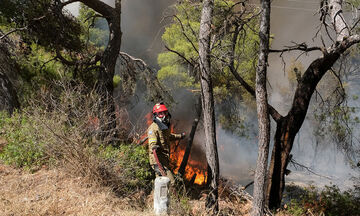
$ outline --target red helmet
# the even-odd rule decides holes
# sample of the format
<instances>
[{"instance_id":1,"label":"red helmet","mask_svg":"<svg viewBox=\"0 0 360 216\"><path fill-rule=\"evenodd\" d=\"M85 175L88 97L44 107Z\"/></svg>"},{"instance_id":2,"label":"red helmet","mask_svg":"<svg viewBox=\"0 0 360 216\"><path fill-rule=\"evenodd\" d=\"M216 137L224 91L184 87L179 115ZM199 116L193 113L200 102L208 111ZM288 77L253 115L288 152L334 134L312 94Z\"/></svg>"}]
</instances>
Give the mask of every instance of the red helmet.
<instances>
[{"instance_id":1,"label":"red helmet","mask_svg":"<svg viewBox=\"0 0 360 216\"><path fill-rule=\"evenodd\" d=\"M168 110L164 104L162 103L157 103L153 108L153 114L161 112L165 112L165 111L167 112Z\"/></svg>"}]
</instances>

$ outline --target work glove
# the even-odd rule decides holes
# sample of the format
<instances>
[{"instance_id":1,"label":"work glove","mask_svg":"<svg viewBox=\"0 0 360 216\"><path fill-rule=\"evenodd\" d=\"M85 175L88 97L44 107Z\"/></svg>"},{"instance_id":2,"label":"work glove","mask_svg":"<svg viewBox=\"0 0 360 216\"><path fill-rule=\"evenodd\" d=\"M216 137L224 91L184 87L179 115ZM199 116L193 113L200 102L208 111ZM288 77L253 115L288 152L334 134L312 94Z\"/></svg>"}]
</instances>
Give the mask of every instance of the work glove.
<instances>
[{"instance_id":1,"label":"work glove","mask_svg":"<svg viewBox=\"0 0 360 216\"><path fill-rule=\"evenodd\" d=\"M184 131L182 134L181 132L181 139L184 139L186 135Z\"/></svg>"},{"instance_id":2,"label":"work glove","mask_svg":"<svg viewBox=\"0 0 360 216\"><path fill-rule=\"evenodd\" d=\"M155 148L156 152L159 147L160 149L160 146L158 145L154 145L153 147L152 145L152 150L154 150Z\"/></svg>"},{"instance_id":3,"label":"work glove","mask_svg":"<svg viewBox=\"0 0 360 216\"><path fill-rule=\"evenodd\" d=\"M154 166L153 164L153 169L155 173L156 176L161 176L161 173L158 165L156 163Z\"/></svg>"}]
</instances>

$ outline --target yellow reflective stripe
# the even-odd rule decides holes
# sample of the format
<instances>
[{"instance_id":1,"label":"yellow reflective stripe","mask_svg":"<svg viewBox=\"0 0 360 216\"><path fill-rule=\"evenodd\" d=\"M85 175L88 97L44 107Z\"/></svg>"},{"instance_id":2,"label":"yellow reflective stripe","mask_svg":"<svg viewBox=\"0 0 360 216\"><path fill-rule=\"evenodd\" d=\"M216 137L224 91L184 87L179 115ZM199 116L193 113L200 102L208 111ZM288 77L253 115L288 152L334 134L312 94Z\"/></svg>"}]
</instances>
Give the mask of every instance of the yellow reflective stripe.
<instances>
[{"instance_id":1,"label":"yellow reflective stripe","mask_svg":"<svg viewBox=\"0 0 360 216\"><path fill-rule=\"evenodd\" d=\"M156 138L150 138L149 141L150 143L155 142L156 144L157 140Z\"/></svg>"}]
</instances>

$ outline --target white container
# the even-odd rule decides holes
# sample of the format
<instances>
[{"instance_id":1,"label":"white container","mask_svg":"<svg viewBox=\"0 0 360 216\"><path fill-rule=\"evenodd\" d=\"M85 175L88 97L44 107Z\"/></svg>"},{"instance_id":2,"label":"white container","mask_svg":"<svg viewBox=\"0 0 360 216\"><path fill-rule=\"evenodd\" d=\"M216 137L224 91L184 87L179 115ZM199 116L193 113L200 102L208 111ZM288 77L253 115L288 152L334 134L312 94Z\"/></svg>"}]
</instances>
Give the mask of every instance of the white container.
<instances>
[{"instance_id":1,"label":"white container","mask_svg":"<svg viewBox=\"0 0 360 216\"><path fill-rule=\"evenodd\" d=\"M170 179L167 177L162 177L156 177L155 181L154 194L154 209L155 215L167 215L168 213L170 201L169 195L169 191Z\"/></svg>"}]
</instances>

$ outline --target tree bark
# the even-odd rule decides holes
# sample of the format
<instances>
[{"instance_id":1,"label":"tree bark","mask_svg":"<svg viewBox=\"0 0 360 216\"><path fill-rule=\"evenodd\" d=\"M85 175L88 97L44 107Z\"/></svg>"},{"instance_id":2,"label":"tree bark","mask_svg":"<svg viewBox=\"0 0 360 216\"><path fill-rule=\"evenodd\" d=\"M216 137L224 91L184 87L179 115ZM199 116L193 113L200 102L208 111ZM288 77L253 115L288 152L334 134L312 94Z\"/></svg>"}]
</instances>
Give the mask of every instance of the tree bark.
<instances>
[{"instance_id":1,"label":"tree bark","mask_svg":"<svg viewBox=\"0 0 360 216\"><path fill-rule=\"evenodd\" d=\"M11 114L15 111L13 110L20 108L20 104L19 104L16 92L12 84L6 74L2 72L1 67L0 65L0 102L1 100L0 107L0 111L6 110L9 114ZM0 63L1 65L1 61Z\"/></svg>"},{"instance_id":2,"label":"tree bark","mask_svg":"<svg viewBox=\"0 0 360 216\"><path fill-rule=\"evenodd\" d=\"M0 41L0 111L4 110L11 114L12 114L14 110L20 108L20 104L18 100L16 89L11 81L17 79L19 72L19 68L15 61L11 59L11 56L15 54L11 52L12 48L10 48L16 45L10 40L6 38ZM0 30L0 37L4 35Z\"/></svg>"},{"instance_id":3,"label":"tree bark","mask_svg":"<svg viewBox=\"0 0 360 216\"><path fill-rule=\"evenodd\" d=\"M269 204L269 208L274 209L280 206L284 188L285 186L285 175L287 166L289 162L289 158L293 145L295 137L302 125L305 119L311 98L315 90L317 85L325 74L333 65L345 51L353 45L360 42L360 35L354 35L350 36L349 30L342 15L342 0L330 0L328 5L330 14L330 17L336 32L337 40L332 46L325 50L323 50L323 57L318 58L311 63L299 81L294 97L291 109L287 115L277 120L277 127L274 140L274 146L271 159L269 171L269 176L267 192L267 197Z\"/></svg>"},{"instance_id":4,"label":"tree bark","mask_svg":"<svg viewBox=\"0 0 360 216\"><path fill-rule=\"evenodd\" d=\"M201 94L202 106L204 121L205 137L206 135L205 145L207 162L211 172L208 172L208 179L212 181L209 183L210 191L207 197L206 203L206 207L210 214L216 215L218 211L218 192L219 170L218 150L217 149L215 125L215 120L214 103L212 82L211 73L210 48L211 22L214 5L214 0L204 0L202 9L200 25L199 40L199 54L200 72Z\"/></svg>"},{"instance_id":5,"label":"tree bark","mask_svg":"<svg viewBox=\"0 0 360 216\"><path fill-rule=\"evenodd\" d=\"M259 55L258 66L256 72L256 98L258 122L259 134L258 148L259 148L254 180L254 190L253 195L254 199L253 203L252 216L260 216L264 215L266 183L265 185L267 167L267 163L269 151L270 135L270 123L267 98L266 79L267 68L269 48L270 15L270 0L262 0L261 5L262 11L260 21L260 30L259 34L260 40L260 50Z\"/></svg>"},{"instance_id":6,"label":"tree bark","mask_svg":"<svg viewBox=\"0 0 360 216\"><path fill-rule=\"evenodd\" d=\"M78 0L87 6L91 8L102 15L107 21L109 29L109 41L100 61L100 68L98 72L97 90L100 95L101 99L101 103L100 110L105 118L101 118L101 123L102 138L111 136L115 136L114 131L116 127L115 103L114 101L113 94L114 88L113 83L113 79L115 71L116 62L120 52L121 42L122 37L121 26L121 0L116 0L114 8L110 6L99 0Z\"/></svg>"}]
</instances>

